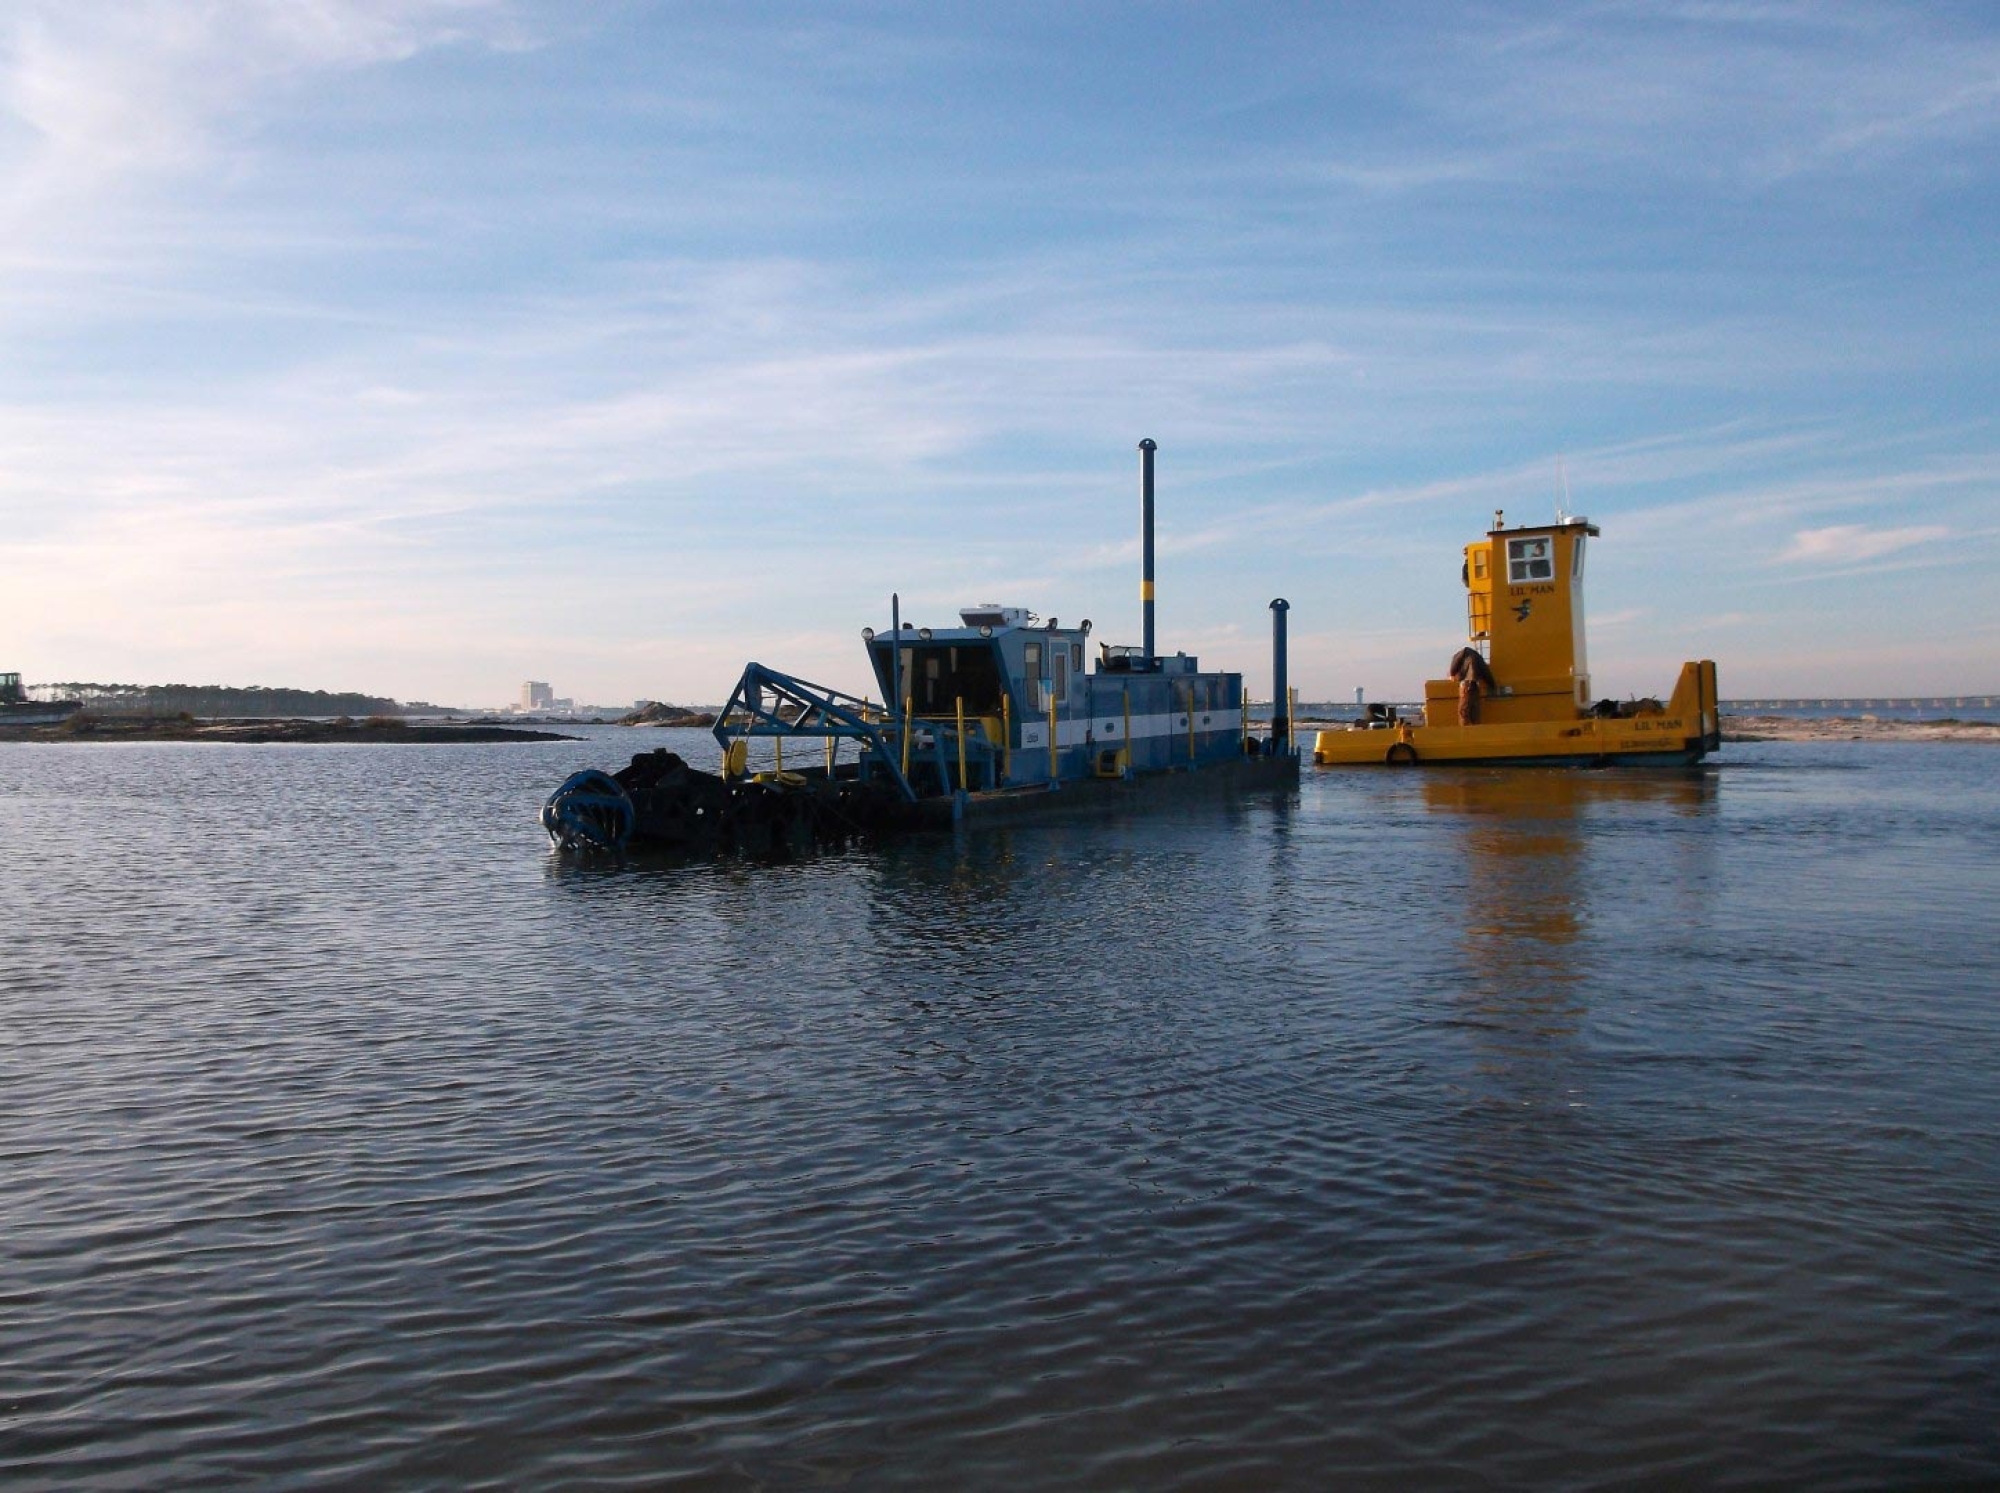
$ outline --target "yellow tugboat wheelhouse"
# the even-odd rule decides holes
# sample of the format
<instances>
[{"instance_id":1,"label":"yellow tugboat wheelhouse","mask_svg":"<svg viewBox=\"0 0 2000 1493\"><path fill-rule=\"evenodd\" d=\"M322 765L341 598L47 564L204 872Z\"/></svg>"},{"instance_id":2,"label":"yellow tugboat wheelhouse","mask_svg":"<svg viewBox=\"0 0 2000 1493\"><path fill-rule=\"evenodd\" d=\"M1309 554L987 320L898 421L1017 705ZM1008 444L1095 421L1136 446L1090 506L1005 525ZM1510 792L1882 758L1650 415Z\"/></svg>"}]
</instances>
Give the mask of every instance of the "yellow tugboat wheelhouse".
<instances>
[{"instance_id":1,"label":"yellow tugboat wheelhouse","mask_svg":"<svg viewBox=\"0 0 2000 1493\"><path fill-rule=\"evenodd\" d=\"M1364 719L1318 732L1313 757L1317 765L1480 763L1555 765L1676 765L1693 763L1720 746L1715 663L1687 662L1668 702L1593 700L1588 670L1582 592L1587 541L1600 531L1583 518L1567 518L1553 525L1507 528L1498 512L1490 533L1464 550L1468 643L1452 659L1448 678L1426 682L1421 722L1405 718L1394 707L1372 706Z\"/></svg>"}]
</instances>

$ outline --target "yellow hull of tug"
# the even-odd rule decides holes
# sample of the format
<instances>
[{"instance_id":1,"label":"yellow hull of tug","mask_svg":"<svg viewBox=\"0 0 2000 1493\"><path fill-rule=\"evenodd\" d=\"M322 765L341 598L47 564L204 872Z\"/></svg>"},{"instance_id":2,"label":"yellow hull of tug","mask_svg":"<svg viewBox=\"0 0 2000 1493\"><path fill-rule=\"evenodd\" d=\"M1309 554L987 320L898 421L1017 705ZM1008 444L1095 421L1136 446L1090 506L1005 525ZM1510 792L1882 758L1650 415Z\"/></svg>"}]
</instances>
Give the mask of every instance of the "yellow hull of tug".
<instances>
[{"instance_id":1,"label":"yellow hull of tug","mask_svg":"<svg viewBox=\"0 0 2000 1493\"><path fill-rule=\"evenodd\" d=\"M1453 722L1434 724L1399 721L1383 726L1355 726L1318 731L1312 759L1319 766L1499 763L1593 765L1668 765L1693 763L1720 745L1715 666L1712 660L1685 663L1672 698L1662 709L1624 716L1597 716L1575 709L1561 717L1533 720L1491 720L1469 725ZM1503 696L1480 702L1485 711L1510 702ZM1443 714L1435 700L1427 714Z\"/></svg>"}]
</instances>

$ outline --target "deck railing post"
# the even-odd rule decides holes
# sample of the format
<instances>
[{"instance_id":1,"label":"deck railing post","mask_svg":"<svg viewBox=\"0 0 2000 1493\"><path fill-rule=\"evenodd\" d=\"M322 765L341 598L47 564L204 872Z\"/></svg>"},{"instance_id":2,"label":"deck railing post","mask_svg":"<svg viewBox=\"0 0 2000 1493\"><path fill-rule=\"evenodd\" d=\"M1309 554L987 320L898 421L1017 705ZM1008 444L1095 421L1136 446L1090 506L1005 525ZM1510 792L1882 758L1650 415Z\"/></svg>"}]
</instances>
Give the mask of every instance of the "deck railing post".
<instances>
[{"instance_id":1,"label":"deck railing post","mask_svg":"<svg viewBox=\"0 0 2000 1493\"><path fill-rule=\"evenodd\" d=\"M955 700L957 753L958 761L958 786L961 791L968 790L965 730L965 717L963 697L958 695Z\"/></svg>"},{"instance_id":2,"label":"deck railing post","mask_svg":"<svg viewBox=\"0 0 2000 1493\"><path fill-rule=\"evenodd\" d=\"M1125 684L1122 691L1123 717L1123 730L1126 770L1126 776L1130 777L1136 769L1136 758L1133 747L1131 725L1130 694L1129 684Z\"/></svg>"}]
</instances>

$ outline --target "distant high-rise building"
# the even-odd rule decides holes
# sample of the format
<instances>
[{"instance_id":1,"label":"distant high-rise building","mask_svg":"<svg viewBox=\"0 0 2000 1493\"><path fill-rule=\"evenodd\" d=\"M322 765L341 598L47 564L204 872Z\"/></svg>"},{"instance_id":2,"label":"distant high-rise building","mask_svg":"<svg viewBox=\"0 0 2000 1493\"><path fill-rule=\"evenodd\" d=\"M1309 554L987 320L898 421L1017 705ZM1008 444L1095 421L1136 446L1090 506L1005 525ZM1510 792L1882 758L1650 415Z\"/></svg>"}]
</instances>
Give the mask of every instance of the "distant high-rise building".
<instances>
[{"instance_id":1,"label":"distant high-rise building","mask_svg":"<svg viewBox=\"0 0 2000 1493\"><path fill-rule=\"evenodd\" d=\"M552 685L548 682L528 681L522 685L520 704L519 708L526 711L553 709L554 697Z\"/></svg>"}]
</instances>

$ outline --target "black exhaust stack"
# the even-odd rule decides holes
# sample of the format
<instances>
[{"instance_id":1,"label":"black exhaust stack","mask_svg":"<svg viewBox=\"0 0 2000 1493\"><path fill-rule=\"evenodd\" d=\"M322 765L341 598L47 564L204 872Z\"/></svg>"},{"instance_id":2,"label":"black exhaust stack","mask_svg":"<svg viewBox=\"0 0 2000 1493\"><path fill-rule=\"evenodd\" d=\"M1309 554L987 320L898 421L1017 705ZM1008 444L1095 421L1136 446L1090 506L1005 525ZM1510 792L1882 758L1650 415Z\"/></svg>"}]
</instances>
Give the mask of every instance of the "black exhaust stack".
<instances>
[{"instance_id":1,"label":"black exhaust stack","mask_svg":"<svg viewBox=\"0 0 2000 1493\"><path fill-rule=\"evenodd\" d=\"M1287 625L1288 601L1280 597L1270 603L1273 620L1273 679L1274 705L1269 749L1273 755L1289 753L1291 745L1291 730L1287 649Z\"/></svg>"},{"instance_id":2,"label":"black exhaust stack","mask_svg":"<svg viewBox=\"0 0 2000 1493\"><path fill-rule=\"evenodd\" d=\"M1155 610L1154 505L1154 457L1157 447L1155 440L1147 438L1140 441L1142 492L1142 579L1141 588L1144 668L1151 670L1155 657Z\"/></svg>"}]
</instances>

